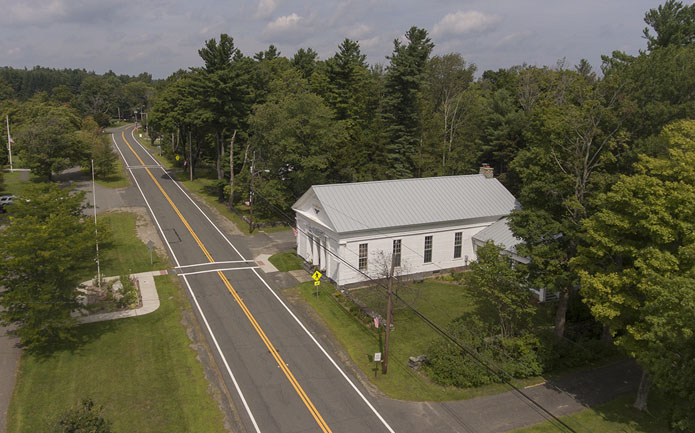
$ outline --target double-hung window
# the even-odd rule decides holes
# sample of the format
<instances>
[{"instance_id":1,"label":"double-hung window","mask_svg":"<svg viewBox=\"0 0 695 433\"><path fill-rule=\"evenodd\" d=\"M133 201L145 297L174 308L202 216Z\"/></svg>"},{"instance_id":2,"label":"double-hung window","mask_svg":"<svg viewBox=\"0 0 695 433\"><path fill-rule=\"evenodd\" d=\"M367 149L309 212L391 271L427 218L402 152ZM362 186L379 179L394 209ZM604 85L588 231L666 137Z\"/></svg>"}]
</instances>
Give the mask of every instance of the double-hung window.
<instances>
[{"instance_id":1,"label":"double-hung window","mask_svg":"<svg viewBox=\"0 0 695 433\"><path fill-rule=\"evenodd\" d=\"M358 266L360 271L367 271L368 265L368 244L366 243L361 243L363 244L359 244L359 255Z\"/></svg>"},{"instance_id":2,"label":"double-hung window","mask_svg":"<svg viewBox=\"0 0 695 433\"><path fill-rule=\"evenodd\" d=\"M432 262L432 244L433 236L429 235L431 236L425 236L424 251L424 263L428 263Z\"/></svg>"},{"instance_id":3,"label":"double-hung window","mask_svg":"<svg viewBox=\"0 0 695 433\"><path fill-rule=\"evenodd\" d=\"M393 240L393 249L392 253L393 259L393 263L394 267L400 267L401 265L401 239L395 239L397 240Z\"/></svg>"},{"instance_id":4,"label":"double-hung window","mask_svg":"<svg viewBox=\"0 0 695 433\"><path fill-rule=\"evenodd\" d=\"M455 232L454 245L454 259L461 258L462 250L462 232Z\"/></svg>"}]
</instances>

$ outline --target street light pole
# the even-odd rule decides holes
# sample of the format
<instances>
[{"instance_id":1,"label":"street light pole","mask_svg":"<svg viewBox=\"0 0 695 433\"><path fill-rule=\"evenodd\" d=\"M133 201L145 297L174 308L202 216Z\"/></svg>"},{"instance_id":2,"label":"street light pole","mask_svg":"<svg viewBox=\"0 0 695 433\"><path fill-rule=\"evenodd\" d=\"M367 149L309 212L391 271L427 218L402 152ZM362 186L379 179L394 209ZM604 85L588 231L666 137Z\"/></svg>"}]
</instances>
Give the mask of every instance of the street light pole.
<instances>
[{"instance_id":1,"label":"street light pole","mask_svg":"<svg viewBox=\"0 0 695 433\"><path fill-rule=\"evenodd\" d=\"M11 139L9 123L9 115L6 115L7 135L8 142L9 162L10 168L10 172L13 172L12 154L11 149L12 139Z\"/></svg>"},{"instance_id":2,"label":"street light pole","mask_svg":"<svg viewBox=\"0 0 695 433\"><path fill-rule=\"evenodd\" d=\"M95 184L94 166L92 158L91 163L92 178L93 200L94 215L95 233L96 256L97 270L97 285L100 289L101 278L100 269L99 253L98 238L97 213Z\"/></svg>"}]
</instances>

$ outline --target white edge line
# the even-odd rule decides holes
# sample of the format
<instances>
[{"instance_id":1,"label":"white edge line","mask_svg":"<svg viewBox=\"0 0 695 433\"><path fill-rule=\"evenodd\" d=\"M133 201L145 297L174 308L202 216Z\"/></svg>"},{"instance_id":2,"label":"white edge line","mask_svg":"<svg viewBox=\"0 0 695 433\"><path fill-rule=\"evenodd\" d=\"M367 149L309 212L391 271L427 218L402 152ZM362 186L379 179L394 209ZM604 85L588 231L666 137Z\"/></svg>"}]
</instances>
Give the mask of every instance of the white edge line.
<instances>
[{"instance_id":1,"label":"white edge line","mask_svg":"<svg viewBox=\"0 0 695 433\"><path fill-rule=\"evenodd\" d=\"M216 264L220 264L241 263L246 263L250 262L245 260L241 260L239 261L221 261L207 262L195 264L177 266L177 269L192 267L201 266L207 266Z\"/></svg>"},{"instance_id":2,"label":"white edge line","mask_svg":"<svg viewBox=\"0 0 695 433\"><path fill-rule=\"evenodd\" d=\"M227 237L211 220L207 215L198 205L187 193L180 185L178 181L174 180L169 173L149 152L134 136L134 130L130 132L132 136L135 141L145 152L164 172L183 193L217 231L234 250L241 258L242 260L246 260L244 256L240 253Z\"/></svg>"},{"instance_id":3,"label":"white edge line","mask_svg":"<svg viewBox=\"0 0 695 433\"><path fill-rule=\"evenodd\" d=\"M227 361L219 345L215 336L210 327L208 322L188 281L185 275L181 275L186 285L190 295L194 302L202 318L207 329L220 356L239 396L257 433L261 433L258 425L243 394L235 377L231 370Z\"/></svg>"},{"instance_id":4,"label":"white edge line","mask_svg":"<svg viewBox=\"0 0 695 433\"><path fill-rule=\"evenodd\" d=\"M218 352L232 381L239 396L255 429L257 433L261 433L261 432L256 421L232 371L221 349L213 332L212 331L206 318L185 275L181 275L184 281L191 297L194 301L199 312ZM134 175L131 171L130 173L135 181L151 213L152 217L161 231L158 221L147 201L143 192L136 180ZM172 255L178 266L178 261L166 238L164 237L166 243L169 248ZM125 159L112 134L112 139L117 149L125 161Z\"/></svg>"},{"instance_id":5,"label":"white edge line","mask_svg":"<svg viewBox=\"0 0 695 433\"><path fill-rule=\"evenodd\" d=\"M177 274L180 276L186 276L199 274L215 272L224 271L229 271L242 270L255 269L258 267L256 266L252 267L246 267L228 268L216 269L200 271L185 273Z\"/></svg>"},{"instance_id":6,"label":"white edge line","mask_svg":"<svg viewBox=\"0 0 695 433\"><path fill-rule=\"evenodd\" d=\"M178 268L180 264L169 243L164 234L163 230L155 216L153 211L138 182L135 176L129 168L128 170L144 200L146 205L150 212L160 232L161 236L166 244ZM112 140L123 160L126 165L128 164L114 137L113 132L111 135Z\"/></svg>"},{"instance_id":7,"label":"white edge line","mask_svg":"<svg viewBox=\"0 0 695 433\"><path fill-rule=\"evenodd\" d=\"M266 287L281 304L291 316L300 326L344 378L383 424L391 433L395 433L394 431L386 421L376 409L356 386L352 381L315 338L304 325L289 308L281 298L276 294L262 277L258 273L255 268L253 270L254 274L261 280Z\"/></svg>"},{"instance_id":8,"label":"white edge line","mask_svg":"<svg viewBox=\"0 0 695 433\"><path fill-rule=\"evenodd\" d=\"M396 433L381 415L344 372L327 352L277 294L273 291L267 283L258 273L256 269L252 269L254 273L305 332L338 371L387 429L392 433ZM182 188L157 161L157 163L165 172L169 177L189 199L194 205L205 217L210 223L224 238L235 251L239 254L242 259L244 258L229 240ZM189 287L189 290L204 320L212 337L221 355L221 351L202 313L197 301ZM235 384L240 395L241 393L223 355L221 356ZM131 131L133 138L150 157L154 159L144 147L134 136L133 132ZM249 414L254 422L254 426L257 426L242 395L242 398ZM184 275L183 277L187 285L189 284Z\"/></svg>"}]
</instances>

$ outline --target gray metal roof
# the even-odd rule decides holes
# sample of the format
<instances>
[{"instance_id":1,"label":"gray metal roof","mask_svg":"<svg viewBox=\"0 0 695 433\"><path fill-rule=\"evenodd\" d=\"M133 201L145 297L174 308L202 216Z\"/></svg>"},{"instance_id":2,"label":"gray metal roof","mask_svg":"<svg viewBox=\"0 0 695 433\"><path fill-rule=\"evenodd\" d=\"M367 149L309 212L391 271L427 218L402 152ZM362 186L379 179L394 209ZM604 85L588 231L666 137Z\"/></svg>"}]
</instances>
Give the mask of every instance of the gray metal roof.
<instances>
[{"instance_id":1,"label":"gray metal roof","mask_svg":"<svg viewBox=\"0 0 695 433\"><path fill-rule=\"evenodd\" d=\"M515 237L508 225L508 218L502 218L488 227L475 234L472 238L481 242L485 243L491 240L498 246L503 246L506 251L516 254L516 246L523 242L521 239Z\"/></svg>"},{"instance_id":2,"label":"gray metal roof","mask_svg":"<svg viewBox=\"0 0 695 433\"><path fill-rule=\"evenodd\" d=\"M423 178L325 185L314 185L307 193L313 191L334 227L335 232L346 232L482 218L507 216L519 204L512 194L496 179L490 179L481 174L469 175ZM295 202L296 207L303 199Z\"/></svg>"}]
</instances>

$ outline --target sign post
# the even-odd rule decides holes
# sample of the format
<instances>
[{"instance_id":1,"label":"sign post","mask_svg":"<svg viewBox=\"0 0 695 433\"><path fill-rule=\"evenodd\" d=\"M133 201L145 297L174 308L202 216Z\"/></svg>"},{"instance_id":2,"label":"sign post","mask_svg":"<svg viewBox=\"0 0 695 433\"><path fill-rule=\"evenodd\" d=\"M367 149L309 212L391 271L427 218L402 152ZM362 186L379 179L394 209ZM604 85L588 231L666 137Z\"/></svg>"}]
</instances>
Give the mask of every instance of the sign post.
<instances>
[{"instance_id":1,"label":"sign post","mask_svg":"<svg viewBox=\"0 0 695 433\"><path fill-rule=\"evenodd\" d=\"M316 288L316 296L318 299L318 292L320 283L320 279L322 276L322 274L317 270L312 276L312 277L315 281L314 284Z\"/></svg>"},{"instance_id":2,"label":"sign post","mask_svg":"<svg viewBox=\"0 0 695 433\"><path fill-rule=\"evenodd\" d=\"M382 363L381 352L376 352L374 355L375 368L374 369L375 378L377 377L377 373L379 369L380 368L378 366L381 361Z\"/></svg>"},{"instance_id":3,"label":"sign post","mask_svg":"<svg viewBox=\"0 0 695 433\"><path fill-rule=\"evenodd\" d=\"M147 244L150 254L150 263L152 267L153 261L153 248L154 244L150 239Z\"/></svg>"}]
</instances>

